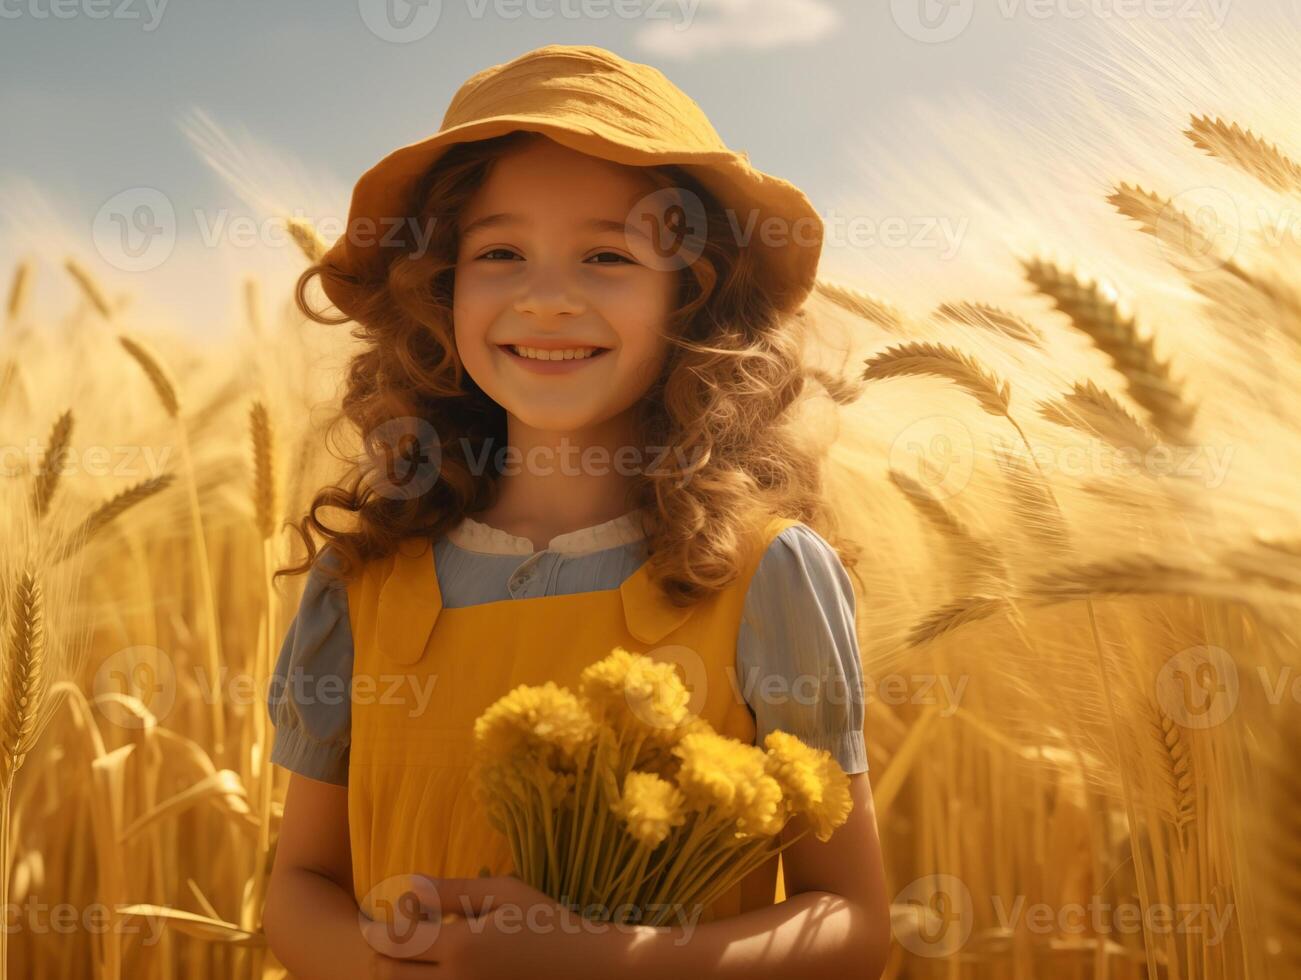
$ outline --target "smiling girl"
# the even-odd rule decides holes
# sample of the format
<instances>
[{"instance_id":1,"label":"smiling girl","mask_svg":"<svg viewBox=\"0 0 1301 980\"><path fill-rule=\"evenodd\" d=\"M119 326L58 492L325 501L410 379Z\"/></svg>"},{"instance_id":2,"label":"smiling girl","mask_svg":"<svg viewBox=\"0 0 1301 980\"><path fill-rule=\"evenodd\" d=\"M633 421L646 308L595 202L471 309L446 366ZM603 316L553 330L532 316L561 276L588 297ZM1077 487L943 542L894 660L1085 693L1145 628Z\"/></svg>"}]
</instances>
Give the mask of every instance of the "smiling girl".
<instances>
[{"instance_id":1,"label":"smiling girl","mask_svg":"<svg viewBox=\"0 0 1301 980\"><path fill-rule=\"evenodd\" d=\"M888 948L888 905L866 759L855 597L820 482L820 458L801 436L797 409L814 393L846 398L851 387L804 364L800 312L815 277L823 225L802 192L725 147L700 109L656 70L590 46L549 45L472 76L455 95L437 135L392 152L357 181L345 235L299 280L298 305L318 323L356 322L360 348L348 370L341 415L366 448L347 479L320 492L298 527L308 558L280 574L310 572L267 701L277 731L271 759L291 772L265 912L264 931L280 960L296 978L471 977L878 977ZM575 684L581 671L616 646L682 665L696 712L721 733L754 745L780 729L832 754L849 775L853 812L826 842L809 833L711 904L666 927L560 928L559 903L513 877L507 840L489 825L468 783L474 719L517 684ZM310 310L303 290L316 275L341 320ZM398 934L394 923L413 898L431 914ZM321 520L325 508L345 513L340 529ZM798 817L782 831L787 840L803 830Z\"/></svg>"}]
</instances>

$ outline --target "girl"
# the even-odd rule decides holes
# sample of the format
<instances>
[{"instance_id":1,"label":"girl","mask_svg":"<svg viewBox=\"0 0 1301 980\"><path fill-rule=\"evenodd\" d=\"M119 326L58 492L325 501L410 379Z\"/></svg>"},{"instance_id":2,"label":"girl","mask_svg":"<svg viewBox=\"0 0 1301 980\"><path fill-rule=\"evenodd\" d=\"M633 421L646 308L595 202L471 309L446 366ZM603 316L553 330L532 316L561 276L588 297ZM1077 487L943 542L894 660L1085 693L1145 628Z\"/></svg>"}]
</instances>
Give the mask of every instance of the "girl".
<instances>
[{"instance_id":1,"label":"girl","mask_svg":"<svg viewBox=\"0 0 1301 980\"><path fill-rule=\"evenodd\" d=\"M838 398L849 386L803 363L799 308L813 287L823 227L804 194L725 147L700 109L657 71L591 46L548 45L472 76L455 95L437 135L390 153L356 183L346 233L298 282L298 306L319 323L356 322L360 348L348 370L342 413L367 448L346 480L319 493L299 527L308 559L280 574L311 572L267 698L276 733L271 760L292 770L263 923L272 948L293 974L302 978L552 976L834 977L880 975L888 943L888 907L866 761L854 592L834 539L816 454L797 422L808 376ZM474 718L517 684L575 684L582 669L617 646L683 665L696 711L721 733L755 744L776 728L830 751L850 776L853 813L826 843L809 834L764 867L717 901L668 927L560 928L559 904L513 877L507 841L486 822L467 779ZM307 308L303 288L315 274L344 319L329 319ZM399 937L389 914L414 896L424 910ZM334 530L318 518L322 507L347 511L350 526ZM311 530L328 541L318 556Z\"/></svg>"}]
</instances>

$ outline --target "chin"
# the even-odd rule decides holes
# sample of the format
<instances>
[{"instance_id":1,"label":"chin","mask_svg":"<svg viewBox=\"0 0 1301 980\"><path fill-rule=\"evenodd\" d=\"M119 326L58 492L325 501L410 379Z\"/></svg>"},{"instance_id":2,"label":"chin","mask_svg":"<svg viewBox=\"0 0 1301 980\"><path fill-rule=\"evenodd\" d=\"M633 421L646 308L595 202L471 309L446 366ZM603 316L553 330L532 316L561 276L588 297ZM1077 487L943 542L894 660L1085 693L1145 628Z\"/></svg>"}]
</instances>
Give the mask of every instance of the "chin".
<instances>
[{"instance_id":1,"label":"chin","mask_svg":"<svg viewBox=\"0 0 1301 980\"><path fill-rule=\"evenodd\" d=\"M521 411L509 411L520 423L536 431L574 436L598 423L598 417L586 412L578 413L560 412L544 410L530 410L521 406Z\"/></svg>"}]
</instances>

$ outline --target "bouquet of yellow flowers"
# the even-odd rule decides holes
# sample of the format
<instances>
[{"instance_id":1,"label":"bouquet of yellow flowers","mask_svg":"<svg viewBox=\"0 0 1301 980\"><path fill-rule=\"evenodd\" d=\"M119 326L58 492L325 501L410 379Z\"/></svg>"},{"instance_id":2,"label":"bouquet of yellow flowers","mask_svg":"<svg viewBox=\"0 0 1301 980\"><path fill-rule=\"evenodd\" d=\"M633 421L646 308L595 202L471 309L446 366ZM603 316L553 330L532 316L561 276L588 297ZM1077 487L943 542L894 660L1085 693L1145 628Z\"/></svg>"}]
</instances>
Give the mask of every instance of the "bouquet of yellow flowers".
<instances>
[{"instance_id":1,"label":"bouquet of yellow flowers","mask_svg":"<svg viewBox=\"0 0 1301 980\"><path fill-rule=\"evenodd\" d=\"M517 876L561 903L601 921L635 915L645 924L661 925L671 908L704 907L757 867L810 831L825 841L846 820L852 807L848 777L828 751L814 749L787 732L773 731L763 740L766 750L719 734L688 708L690 695L673 665L619 648L582 671L578 695L552 682L516 688L488 707L475 723L474 790L489 819L509 840ZM807 818L806 830L785 844L778 844L780 830L797 814Z\"/></svg>"}]
</instances>

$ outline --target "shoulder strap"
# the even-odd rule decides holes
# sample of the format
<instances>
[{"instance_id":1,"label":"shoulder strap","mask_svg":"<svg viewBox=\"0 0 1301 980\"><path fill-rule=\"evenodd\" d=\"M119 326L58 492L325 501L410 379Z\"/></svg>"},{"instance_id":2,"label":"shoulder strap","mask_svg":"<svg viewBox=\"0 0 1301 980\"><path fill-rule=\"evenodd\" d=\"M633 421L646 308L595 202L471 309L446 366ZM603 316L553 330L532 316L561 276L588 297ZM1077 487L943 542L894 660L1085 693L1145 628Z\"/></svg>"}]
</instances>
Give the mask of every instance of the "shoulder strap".
<instances>
[{"instance_id":1,"label":"shoulder strap","mask_svg":"<svg viewBox=\"0 0 1301 980\"><path fill-rule=\"evenodd\" d=\"M406 538L401 542L389 565L387 575L379 588L374 630L378 652L389 660L408 665L417 662L424 652L442 606L431 542L424 538Z\"/></svg>"},{"instance_id":2,"label":"shoulder strap","mask_svg":"<svg viewBox=\"0 0 1301 980\"><path fill-rule=\"evenodd\" d=\"M695 605L675 606L650 576L647 561L625 581L620 589L627 625L630 633L644 643L657 643L665 636L685 623L695 609ZM740 582L746 587L769 544L784 530L799 521L781 517L771 517L762 525L742 567Z\"/></svg>"}]
</instances>

